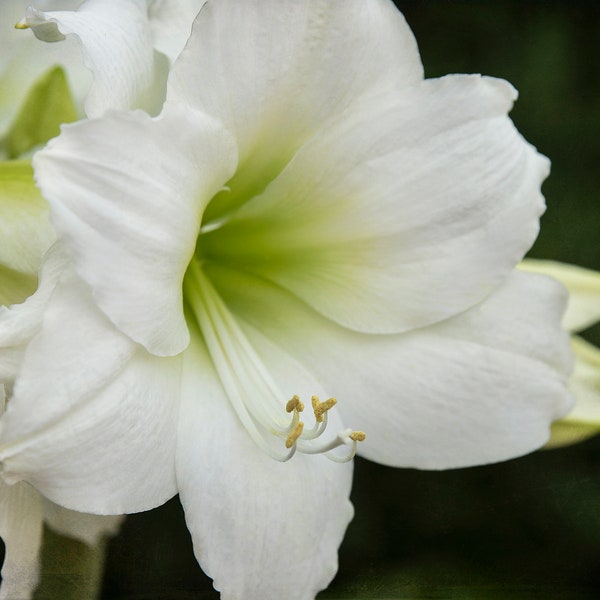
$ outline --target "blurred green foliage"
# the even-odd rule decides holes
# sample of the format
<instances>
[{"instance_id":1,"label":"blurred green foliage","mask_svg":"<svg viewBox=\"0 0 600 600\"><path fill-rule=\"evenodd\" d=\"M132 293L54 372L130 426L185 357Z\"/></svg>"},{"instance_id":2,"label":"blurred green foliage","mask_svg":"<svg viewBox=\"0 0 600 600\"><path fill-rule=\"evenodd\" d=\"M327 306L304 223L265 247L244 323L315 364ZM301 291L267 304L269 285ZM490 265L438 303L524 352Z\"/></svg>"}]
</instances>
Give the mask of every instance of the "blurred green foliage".
<instances>
[{"instance_id":1,"label":"blurred green foliage","mask_svg":"<svg viewBox=\"0 0 600 600\"><path fill-rule=\"evenodd\" d=\"M600 595L600 437L569 448L542 452L501 464L454 471L431 472L391 469L357 459L353 497L356 513L340 552L340 571L331 588L319 596L324 599L429 599L596 600ZM509 79L521 93L511 117L525 137L553 160L553 172L544 187L548 205L540 236L531 255L571 262L600 270L599 228L600 70L598 64L598 32L600 28L600 2L470 1L397 1L418 39L427 76L477 72ZM103 595L104 599L197 599L218 597L194 560L180 505L174 500L154 511L128 517L121 535L110 541ZM593 342L600 343L600 328L588 333Z\"/></svg>"},{"instance_id":2,"label":"blurred green foliage","mask_svg":"<svg viewBox=\"0 0 600 600\"><path fill-rule=\"evenodd\" d=\"M60 131L60 125L74 121L77 117L77 113L64 70L57 66L45 73L32 85L18 113L4 139L0 140L0 152L10 159L16 159L44 144L50 139L58 135Z\"/></svg>"}]
</instances>

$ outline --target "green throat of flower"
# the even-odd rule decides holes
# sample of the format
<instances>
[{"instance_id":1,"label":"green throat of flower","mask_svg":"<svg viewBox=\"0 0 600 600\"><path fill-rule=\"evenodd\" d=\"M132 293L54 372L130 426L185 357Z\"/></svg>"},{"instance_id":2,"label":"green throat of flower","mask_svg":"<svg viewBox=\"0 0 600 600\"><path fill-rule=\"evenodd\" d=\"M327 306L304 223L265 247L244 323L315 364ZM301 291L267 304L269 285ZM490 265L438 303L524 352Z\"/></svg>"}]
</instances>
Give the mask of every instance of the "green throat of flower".
<instances>
[{"instance_id":1,"label":"green throat of flower","mask_svg":"<svg viewBox=\"0 0 600 600\"><path fill-rule=\"evenodd\" d=\"M354 457L358 442L365 439L365 433L348 429L342 430L335 436L325 435L328 423L328 412L337 403L333 397L321 403L317 396L311 397L315 424L311 427L306 427L302 417L304 405L296 395L285 404L283 394L248 338L212 283L203 266L206 261L214 261L218 257L204 255L200 239L197 249L187 269L183 283L183 292L187 321L191 331L201 335L226 394L238 418L256 444L271 457L279 461L288 461L297 451L306 454L323 454L335 462L346 462ZM218 227L208 227L209 235L216 239L221 232ZM335 449L346 446L349 450L343 453Z\"/></svg>"}]
</instances>

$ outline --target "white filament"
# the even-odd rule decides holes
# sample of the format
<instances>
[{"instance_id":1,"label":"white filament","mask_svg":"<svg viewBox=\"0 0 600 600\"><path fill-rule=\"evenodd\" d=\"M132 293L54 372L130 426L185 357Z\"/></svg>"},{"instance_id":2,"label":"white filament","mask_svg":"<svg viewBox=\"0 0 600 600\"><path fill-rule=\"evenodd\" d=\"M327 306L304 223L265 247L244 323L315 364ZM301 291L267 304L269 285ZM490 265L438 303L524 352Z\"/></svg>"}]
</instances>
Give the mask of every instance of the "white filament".
<instances>
[{"instance_id":1,"label":"white filament","mask_svg":"<svg viewBox=\"0 0 600 600\"><path fill-rule=\"evenodd\" d=\"M287 413L282 403L284 396L260 358L196 260L192 260L184 281L184 292L190 308L202 333L212 361L234 410L251 437L260 448L277 461L287 461L298 451L307 454L325 454L334 461L342 462L352 459L356 449L356 441L352 439L352 430L341 431L330 443L316 443L327 427L327 412L322 413L322 422L316 421L314 427L295 434L299 425L301 408L293 408L291 415ZM339 457L330 453L340 445L350 445L352 449L348 456ZM286 439L291 446L288 450L285 445Z\"/></svg>"}]
</instances>

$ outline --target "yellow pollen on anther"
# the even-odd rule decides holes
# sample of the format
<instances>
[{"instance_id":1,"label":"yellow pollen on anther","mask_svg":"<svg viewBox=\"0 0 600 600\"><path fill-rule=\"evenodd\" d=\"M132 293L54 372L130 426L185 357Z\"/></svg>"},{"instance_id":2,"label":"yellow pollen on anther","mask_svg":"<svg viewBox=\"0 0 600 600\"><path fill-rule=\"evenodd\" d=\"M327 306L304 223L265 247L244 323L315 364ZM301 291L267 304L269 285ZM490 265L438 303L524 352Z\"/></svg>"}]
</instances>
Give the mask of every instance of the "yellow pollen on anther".
<instances>
[{"instance_id":1,"label":"yellow pollen on anther","mask_svg":"<svg viewBox=\"0 0 600 600\"><path fill-rule=\"evenodd\" d=\"M365 432L361 431L353 431L349 436L350 439L356 442L361 442L365 440L366 436Z\"/></svg>"},{"instance_id":2,"label":"yellow pollen on anther","mask_svg":"<svg viewBox=\"0 0 600 600\"><path fill-rule=\"evenodd\" d=\"M286 448L291 448L296 442L301 435L304 427L304 423L299 421L293 431L288 435L285 444Z\"/></svg>"},{"instance_id":3,"label":"yellow pollen on anther","mask_svg":"<svg viewBox=\"0 0 600 600\"><path fill-rule=\"evenodd\" d=\"M312 406L316 421L320 423L324 421L323 415L334 406L338 401L334 398L330 398L324 402L320 402L318 396L312 396Z\"/></svg>"},{"instance_id":4,"label":"yellow pollen on anther","mask_svg":"<svg viewBox=\"0 0 600 600\"><path fill-rule=\"evenodd\" d=\"M286 412L290 413L296 410L301 413L304 409L304 406L300 399L298 395L294 395L286 404Z\"/></svg>"},{"instance_id":5,"label":"yellow pollen on anther","mask_svg":"<svg viewBox=\"0 0 600 600\"><path fill-rule=\"evenodd\" d=\"M22 30L29 29L30 27L26 22L24 19L15 24L14 27L15 29Z\"/></svg>"}]
</instances>

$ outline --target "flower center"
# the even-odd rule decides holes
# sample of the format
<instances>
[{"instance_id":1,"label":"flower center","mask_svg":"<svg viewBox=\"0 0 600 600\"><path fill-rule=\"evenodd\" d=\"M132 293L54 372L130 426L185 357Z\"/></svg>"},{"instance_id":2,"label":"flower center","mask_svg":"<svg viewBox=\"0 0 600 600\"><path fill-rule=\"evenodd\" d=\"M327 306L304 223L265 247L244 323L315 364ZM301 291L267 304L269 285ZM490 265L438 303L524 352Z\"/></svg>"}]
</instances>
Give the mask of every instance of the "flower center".
<instances>
[{"instance_id":1,"label":"flower center","mask_svg":"<svg viewBox=\"0 0 600 600\"><path fill-rule=\"evenodd\" d=\"M365 433L348 429L339 432L331 441L322 441L328 422L328 412L336 403L334 397L322 402L315 396L311 397L315 424L308 429L300 418L305 406L297 395L283 405L283 394L237 322L202 269L198 259L194 256L184 278L183 289L188 311L199 327L216 371L234 410L251 437L260 448L276 460L287 461L298 451L307 454L324 454L333 461L344 462L350 460L355 455L357 443L365 439ZM341 455L335 449L342 446L349 446L349 451Z\"/></svg>"}]
</instances>

